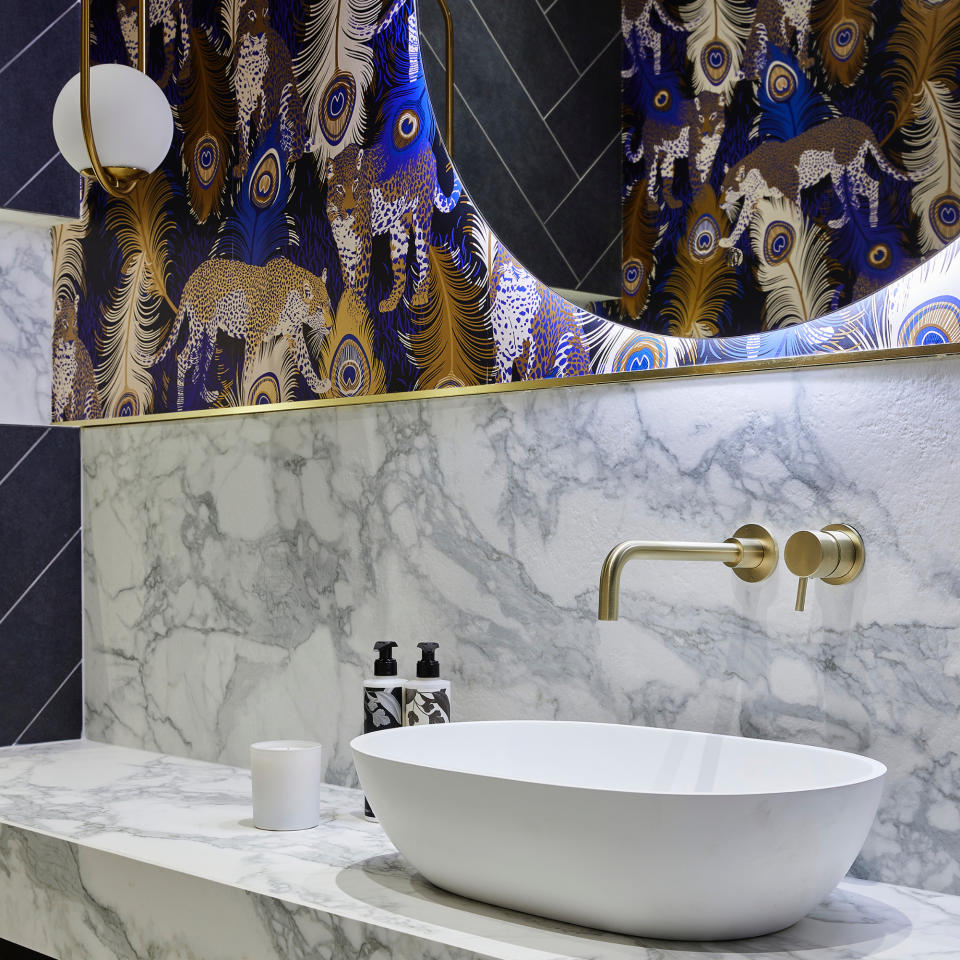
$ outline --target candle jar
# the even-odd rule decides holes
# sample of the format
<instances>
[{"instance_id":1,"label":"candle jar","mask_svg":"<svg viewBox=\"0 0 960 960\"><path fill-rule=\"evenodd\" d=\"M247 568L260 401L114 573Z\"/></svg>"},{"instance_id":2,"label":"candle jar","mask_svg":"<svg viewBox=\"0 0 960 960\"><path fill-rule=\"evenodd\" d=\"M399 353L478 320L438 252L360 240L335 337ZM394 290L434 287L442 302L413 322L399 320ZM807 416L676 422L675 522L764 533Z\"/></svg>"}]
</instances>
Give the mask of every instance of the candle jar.
<instances>
[{"instance_id":1,"label":"candle jar","mask_svg":"<svg viewBox=\"0 0 960 960\"><path fill-rule=\"evenodd\" d=\"M320 794L322 783L321 744L309 741L287 740L254 743L250 748L252 781L253 815L255 827L267 830L299 830L312 828L320 822Z\"/></svg>"}]
</instances>

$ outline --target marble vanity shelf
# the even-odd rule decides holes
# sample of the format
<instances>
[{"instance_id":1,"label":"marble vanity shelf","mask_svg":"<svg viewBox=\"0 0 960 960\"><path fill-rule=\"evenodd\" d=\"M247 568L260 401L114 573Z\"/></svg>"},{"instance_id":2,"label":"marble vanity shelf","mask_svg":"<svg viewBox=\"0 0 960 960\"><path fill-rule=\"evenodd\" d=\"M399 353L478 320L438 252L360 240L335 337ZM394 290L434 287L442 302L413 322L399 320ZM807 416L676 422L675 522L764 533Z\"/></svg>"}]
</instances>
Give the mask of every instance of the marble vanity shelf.
<instances>
[{"instance_id":1,"label":"marble vanity shelf","mask_svg":"<svg viewBox=\"0 0 960 960\"><path fill-rule=\"evenodd\" d=\"M294 833L261 833L251 823L249 772L244 769L81 741L0 749L0 935L57 957L97 958L316 960L466 960L471 957L504 960L627 960L761 958L930 960L960 955L960 897L849 879L811 916L784 933L756 940L713 944L685 944L636 940L560 924L464 900L433 888L410 871L378 827L362 819L359 791L326 786L322 821L316 829Z\"/></svg>"}]
</instances>

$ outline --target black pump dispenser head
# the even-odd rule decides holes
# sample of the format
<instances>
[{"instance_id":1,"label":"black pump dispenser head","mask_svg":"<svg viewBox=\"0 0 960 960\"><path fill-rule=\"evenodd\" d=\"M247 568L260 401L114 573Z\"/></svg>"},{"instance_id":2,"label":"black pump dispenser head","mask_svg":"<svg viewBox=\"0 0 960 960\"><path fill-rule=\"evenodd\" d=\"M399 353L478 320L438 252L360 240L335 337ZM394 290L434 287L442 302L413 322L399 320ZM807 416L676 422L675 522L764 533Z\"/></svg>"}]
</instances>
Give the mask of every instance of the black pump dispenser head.
<instances>
[{"instance_id":1,"label":"black pump dispenser head","mask_svg":"<svg viewBox=\"0 0 960 960\"><path fill-rule=\"evenodd\" d=\"M435 642L421 642L416 645L422 650L422 658L417 664L416 672L418 678L426 679L431 678L439 678L439 664L435 658L435 652L439 645Z\"/></svg>"},{"instance_id":2,"label":"black pump dispenser head","mask_svg":"<svg viewBox=\"0 0 960 960\"><path fill-rule=\"evenodd\" d=\"M392 656L392 649L398 645L392 641L378 641L373 645L379 655L374 664L374 676L397 676L397 662Z\"/></svg>"}]
</instances>

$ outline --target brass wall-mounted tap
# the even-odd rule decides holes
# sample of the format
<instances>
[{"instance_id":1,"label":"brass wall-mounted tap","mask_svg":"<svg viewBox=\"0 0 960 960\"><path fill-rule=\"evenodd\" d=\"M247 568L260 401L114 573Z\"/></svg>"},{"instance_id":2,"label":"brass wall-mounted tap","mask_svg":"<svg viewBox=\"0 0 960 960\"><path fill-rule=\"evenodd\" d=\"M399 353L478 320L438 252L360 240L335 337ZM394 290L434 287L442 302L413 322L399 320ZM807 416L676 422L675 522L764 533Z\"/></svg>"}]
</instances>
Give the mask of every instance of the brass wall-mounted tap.
<instances>
[{"instance_id":1,"label":"brass wall-mounted tap","mask_svg":"<svg viewBox=\"0 0 960 960\"><path fill-rule=\"evenodd\" d=\"M830 524L819 531L802 530L795 533L786 541L784 557L788 569L800 578L795 607L796 612L804 609L808 579L821 579L826 583L833 585L845 584L855 579L863 569L865 558L864 543L858 532L851 526L844 524Z\"/></svg>"},{"instance_id":2,"label":"brass wall-mounted tap","mask_svg":"<svg viewBox=\"0 0 960 960\"><path fill-rule=\"evenodd\" d=\"M676 541L625 541L614 547L604 560L601 572L598 620L618 620L619 583L623 566L634 557L665 560L719 561L730 567L741 580L753 583L762 581L772 574L777 565L778 553L776 542L768 530L759 525L749 524L740 527L732 537L721 543L680 542Z\"/></svg>"}]
</instances>

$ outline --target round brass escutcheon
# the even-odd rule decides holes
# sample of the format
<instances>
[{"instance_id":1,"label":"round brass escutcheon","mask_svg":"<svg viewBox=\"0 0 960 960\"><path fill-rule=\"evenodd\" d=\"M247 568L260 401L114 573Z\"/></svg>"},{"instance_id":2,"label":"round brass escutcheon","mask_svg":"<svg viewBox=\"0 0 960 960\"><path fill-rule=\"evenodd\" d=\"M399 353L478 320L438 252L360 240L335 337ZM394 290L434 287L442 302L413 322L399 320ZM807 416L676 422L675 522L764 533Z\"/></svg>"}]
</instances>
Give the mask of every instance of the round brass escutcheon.
<instances>
[{"instance_id":1,"label":"round brass escutcheon","mask_svg":"<svg viewBox=\"0 0 960 960\"><path fill-rule=\"evenodd\" d=\"M823 577L823 581L828 584L837 585L845 584L855 579L862 571L865 561L865 549L863 540L856 529L846 524L831 524L824 527L823 531L834 535L840 547L840 568L844 571L838 576Z\"/></svg>"},{"instance_id":2,"label":"round brass escutcheon","mask_svg":"<svg viewBox=\"0 0 960 960\"><path fill-rule=\"evenodd\" d=\"M778 547L772 535L765 527L755 524L746 524L737 529L732 537L725 542L739 542L743 546L745 557L750 551L759 548L760 552L759 562L752 566L738 566L734 564L727 564L740 579L749 583L761 582L771 576L775 570L779 559Z\"/></svg>"}]
</instances>

